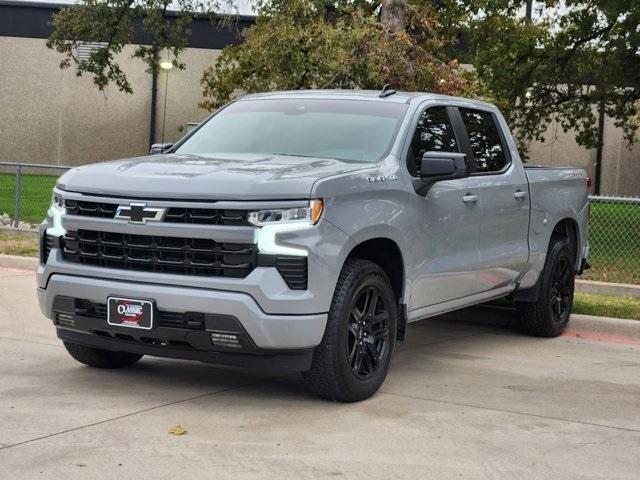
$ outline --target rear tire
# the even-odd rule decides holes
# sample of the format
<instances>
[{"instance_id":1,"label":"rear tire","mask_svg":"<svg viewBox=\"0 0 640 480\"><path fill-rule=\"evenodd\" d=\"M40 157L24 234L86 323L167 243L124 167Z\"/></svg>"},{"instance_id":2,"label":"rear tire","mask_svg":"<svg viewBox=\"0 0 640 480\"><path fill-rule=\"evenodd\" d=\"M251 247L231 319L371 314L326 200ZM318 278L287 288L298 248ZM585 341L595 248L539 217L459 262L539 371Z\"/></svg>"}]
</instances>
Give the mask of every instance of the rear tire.
<instances>
[{"instance_id":1,"label":"rear tire","mask_svg":"<svg viewBox=\"0 0 640 480\"><path fill-rule=\"evenodd\" d=\"M314 352L311 369L302 373L307 389L325 399L342 402L356 402L370 397L380 388L386 377L396 337L397 322L396 313L396 300L389 280L384 271L376 264L367 260L349 259L345 264L339 277L331 306L323 339Z\"/></svg>"},{"instance_id":2,"label":"rear tire","mask_svg":"<svg viewBox=\"0 0 640 480\"><path fill-rule=\"evenodd\" d=\"M541 284L537 302L517 302L516 306L523 329L533 335L543 337L556 337L564 332L568 324L573 302L575 283L575 272L574 257L566 240L560 237L553 237L551 241L544 268L539 280Z\"/></svg>"},{"instance_id":3,"label":"rear tire","mask_svg":"<svg viewBox=\"0 0 640 480\"><path fill-rule=\"evenodd\" d=\"M125 352L119 352L111 351L89 347L69 342L64 342L64 345L70 355L79 362L94 368L100 368L111 369L127 367L135 363L144 355Z\"/></svg>"}]
</instances>

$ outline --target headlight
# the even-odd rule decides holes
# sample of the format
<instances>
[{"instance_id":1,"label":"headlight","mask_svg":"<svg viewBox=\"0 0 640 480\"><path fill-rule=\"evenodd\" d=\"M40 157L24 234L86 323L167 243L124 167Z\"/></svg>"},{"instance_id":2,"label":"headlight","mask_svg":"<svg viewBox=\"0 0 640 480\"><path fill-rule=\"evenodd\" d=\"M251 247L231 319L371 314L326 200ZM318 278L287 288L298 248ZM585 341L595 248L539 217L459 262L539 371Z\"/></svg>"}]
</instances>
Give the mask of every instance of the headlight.
<instances>
[{"instance_id":1,"label":"headlight","mask_svg":"<svg viewBox=\"0 0 640 480\"><path fill-rule=\"evenodd\" d=\"M309 206L305 207L300 207L280 209L272 209L249 212L248 219L249 223L260 227L272 225L297 224L315 225L321 217L323 210L323 201L319 199L310 200Z\"/></svg>"},{"instance_id":2,"label":"headlight","mask_svg":"<svg viewBox=\"0 0 640 480\"><path fill-rule=\"evenodd\" d=\"M65 209L64 205L64 201L61 196L55 193L55 192L52 194L51 207L51 208L60 211L58 212L64 213Z\"/></svg>"},{"instance_id":3,"label":"headlight","mask_svg":"<svg viewBox=\"0 0 640 480\"><path fill-rule=\"evenodd\" d=\"M54 192L52 195L52 199L48 214L51 219L51 223L45 232L49 235L56 236L56 237L63 236L66 232L62 226L62 217L66 212L64 201L60 195Z\"/></svg>"}]
</instances>

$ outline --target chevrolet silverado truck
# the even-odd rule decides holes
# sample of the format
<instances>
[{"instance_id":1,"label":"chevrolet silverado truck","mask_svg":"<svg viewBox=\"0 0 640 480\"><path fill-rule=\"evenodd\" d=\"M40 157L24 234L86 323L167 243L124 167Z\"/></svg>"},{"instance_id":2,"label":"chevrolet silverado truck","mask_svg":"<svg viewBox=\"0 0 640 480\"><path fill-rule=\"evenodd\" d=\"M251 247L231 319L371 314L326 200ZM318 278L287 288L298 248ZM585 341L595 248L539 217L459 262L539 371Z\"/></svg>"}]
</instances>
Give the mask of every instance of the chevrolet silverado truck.
<instances>
[{"instance_id":1,"label":"chevrolet silverado truck","mask_svg":"<svg viewBox=\"0 0 640 480\"><path fill-rule=\"evenodd\" d=\"M248 95L220 109L176 144L156 146L160 154L84 166L68 171L58 180L41 231L41 254L37 277L39 305L73 358L94 368L129 367L145 355L194 360L270 371L301 372L308 388L323 398L344 402L363 400L376 392L386 378L395 344L405 338L407 323L506 296L515 302L521 327L535 336L557 337L567 326L572 305L575 277L587 264L588 179L583 169L526 167L522 162L505 120L494 105L441 95L382 91L301 91Z\"/></svg>"}]
</instances>

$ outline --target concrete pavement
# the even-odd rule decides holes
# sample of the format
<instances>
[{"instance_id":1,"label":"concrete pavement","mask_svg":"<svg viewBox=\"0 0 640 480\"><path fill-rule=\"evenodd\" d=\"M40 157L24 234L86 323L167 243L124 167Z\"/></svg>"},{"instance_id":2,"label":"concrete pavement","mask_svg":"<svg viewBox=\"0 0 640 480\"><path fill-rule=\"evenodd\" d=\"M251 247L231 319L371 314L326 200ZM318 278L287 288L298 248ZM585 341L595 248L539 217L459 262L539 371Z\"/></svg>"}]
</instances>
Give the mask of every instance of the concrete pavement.
<instances>
[{"instance_id":1,"label":"concrete pavement","mask_svg":"<svg viewBox=\"0 0 640 480\"><path fill-rule=\"evenodd\" d=\"M640 471L640 342L617 338L568 336L549 340L526 337L514 329L493 326L492 318L505 312L477 311L490 322L460 322L461 314L415 323L409 326L408 341L396 351L390 374L381 392L368 401L347 405L327 403L306 394L298 376L272 376L220 369L204 364L146 358L130 369L115 371L94 370L75 363L57 341L53 327L37 311L33 273L0 268L0 478L17 479L47 478L84 479L136 478L141 479L198 478L246 479L377 478L410 479L637 479ZM178 437L166 433L172 425L182 424L189 433Z\"/></svg>"}]
</instances>

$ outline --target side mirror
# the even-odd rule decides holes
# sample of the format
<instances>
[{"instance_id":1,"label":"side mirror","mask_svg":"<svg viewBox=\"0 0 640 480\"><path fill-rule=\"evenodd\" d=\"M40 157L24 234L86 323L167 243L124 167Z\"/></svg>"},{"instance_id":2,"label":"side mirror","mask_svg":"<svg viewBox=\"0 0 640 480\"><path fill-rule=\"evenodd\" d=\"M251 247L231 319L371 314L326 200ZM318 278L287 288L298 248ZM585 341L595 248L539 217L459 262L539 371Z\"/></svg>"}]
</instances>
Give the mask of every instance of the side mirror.
<instances>
[{"instance_id":1,"label":"side mirror","mask_svg":"<svg viewBox=\"0 0 640 480\"><path fill-rule=\"evenodd\" d=\"M464 178L469 176L469 170L466 161L466 155L462 153L436 152L425 152L421 160L420 173L421 179L432 184L439 181Z\"/></svg>"},{"instance_id":2,"label":"side mirror","mask_svg":"<svg viewBox=\"0 0 640 480\"><path fill-rule=\"evenodd\" d=\"M174 144L170 143L160 143L158 144L152 144L151 146L150 153L151 155L164 153L165 152L171 148L172 148Z\"/></svg>"}]
</instances>

